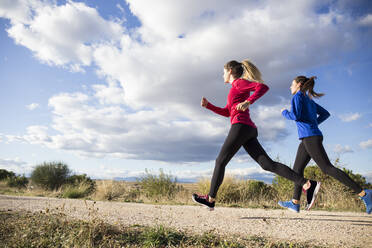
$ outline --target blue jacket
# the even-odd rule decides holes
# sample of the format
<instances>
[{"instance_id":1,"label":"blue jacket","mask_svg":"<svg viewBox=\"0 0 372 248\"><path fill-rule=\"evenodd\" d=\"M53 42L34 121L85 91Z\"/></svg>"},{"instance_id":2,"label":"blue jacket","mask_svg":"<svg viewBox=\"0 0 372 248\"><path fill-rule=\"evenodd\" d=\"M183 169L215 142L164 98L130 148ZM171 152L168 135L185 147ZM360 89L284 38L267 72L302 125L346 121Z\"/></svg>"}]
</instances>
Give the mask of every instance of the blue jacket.
<instances>
[{"instance_id":1,"label":"blue jacket","mask_svg":"<svg viewBox=\"0 0 372 248\"><path fill-rule=\"evenodd\" d=\"M318 125L328 118L330 115L330 113L311 99L307 95L300 91L298 91L293 97L291 101L291 111L285 110L281 113L285 118L296 121L297 126L298 130L298 134L300 139L307 137L314 136L322 136L322 132L319 130Z\"/></svg>"}]
</instances>

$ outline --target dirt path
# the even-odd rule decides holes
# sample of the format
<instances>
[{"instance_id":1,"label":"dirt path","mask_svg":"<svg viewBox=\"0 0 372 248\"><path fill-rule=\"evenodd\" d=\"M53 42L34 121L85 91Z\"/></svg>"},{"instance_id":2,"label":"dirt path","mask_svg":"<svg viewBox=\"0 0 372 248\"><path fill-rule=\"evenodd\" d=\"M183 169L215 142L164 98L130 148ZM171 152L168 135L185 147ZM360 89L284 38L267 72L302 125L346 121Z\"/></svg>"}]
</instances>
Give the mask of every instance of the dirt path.
<instances>
[{"instance_id":1,"label":"dirt path","mask_svg":"<svg viewBox=\"0 0 372 248\"><path fill-rule=\"evenodd\" d=\"M235 234L247 236L259 235L276 240L303 241L335 247L372 247L372 216L365 213L345 212L332 212L320 211L302 212L298 214L285 210L273 210L218 207L211 212L200 206L185 206L155 205L113 202L98 202L69 199L61 199L38 197L21 197L0 195L0 210L44 211L57 212L61 211L74 218L88 220L93 215L102 219L108 223L130 225L136 224L145 225L162 225L192 232L200 233L212 230L220 234Z\"/></svg>"}]
</instances>

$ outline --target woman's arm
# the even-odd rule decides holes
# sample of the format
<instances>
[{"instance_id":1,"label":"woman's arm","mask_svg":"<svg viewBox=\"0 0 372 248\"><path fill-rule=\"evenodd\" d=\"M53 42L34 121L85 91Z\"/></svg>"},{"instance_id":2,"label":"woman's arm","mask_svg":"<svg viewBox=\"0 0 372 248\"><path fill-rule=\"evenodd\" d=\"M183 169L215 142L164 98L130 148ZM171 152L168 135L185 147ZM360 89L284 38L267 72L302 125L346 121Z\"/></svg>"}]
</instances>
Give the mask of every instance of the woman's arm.
<instances>
[{"instance_id":1,"label":"woman's arm","mask_svg":"<svg viewBox=\"0 0 372 248\"><path fill-rule=\"evenodd\" d=\"M206 107L207 109L211 110L216 113L223 116L228 117L230 116L230 113L227 105L223 108L217 107L212 104L209 101Z\"/></svg>"},{"instance_id":2,"label":"woman's arm","mask_svg":"<svg viewBox=\"0 0 372 248\"><path fill-rule=\"evenodd\" d=\"M252 82L248 81L244 80L246 81L240 81L234 86L238 89L242 91L254 91L254 93L246 99L246 102L249 102L249 104L252 104L258 99L266 93L269 89L270 88L266 85L262 83Z\"/></svg>"},{"instance_id":3,"label":"woman's arm","mask_svg":"<svg viewBox=\"0 0 372 248\"><path fill-rule=\"evenodd\" d=\"M316 103L315 102L316 108L316 110L318 115L317 119L317 123L319 124L326 120L330 115L330 113L325 109Z\"/></svg>"},{"instance_id":4,"label":"woman's arm","mask_svg":"<svg viewBox=\"0 0 372 248\"><path fill-rule=\"evenodd\" d=\"M225 108L221 108L217 107L212 104L204 97L202 97L201 104L201 106L211 110L216 113L226 117L229 117L230 115L229 110L227 104Z\"/></svg>"},{"instance_id":5,"label":"woman's arm","mask_svg":"<svg viewBox=\"0 0 372 248\"><path fill-rule=\"evenodd\" d=\"M301 98L300 96L296 94L292 99L291 104L291 111L289 111L286 109L282 111L282 115L286 118L290 120L295 120L295 121L300 119L302 112L302 108L301 104L302 104Z\"/></svg>"},{"instance_id":6,"label":"woman's arm","mask_svg":"<svg viewBox=\"0 0 372 248\"><path fill-rule=\"evenodd\" d=\"M246 101L248 101L250 105L252 104L258 99L266 93L269 89L270 88L266 85L262 83L251 82L252 85L253 83L254 90L253 88L254 93L249 97L248 98Z\"/></svg>"}]
</instances>

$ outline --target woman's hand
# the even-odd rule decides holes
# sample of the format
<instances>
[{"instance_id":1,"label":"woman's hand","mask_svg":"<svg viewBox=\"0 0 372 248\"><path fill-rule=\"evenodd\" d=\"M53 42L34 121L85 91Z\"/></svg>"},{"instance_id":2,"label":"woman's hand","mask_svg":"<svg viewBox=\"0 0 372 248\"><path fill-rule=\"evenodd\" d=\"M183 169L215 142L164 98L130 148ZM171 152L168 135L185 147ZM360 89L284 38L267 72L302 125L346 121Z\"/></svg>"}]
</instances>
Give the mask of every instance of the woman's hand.
<instances>
[{"instance_id":1,"label":"woman's hand","mask_svg":"<svg viewBox=\"0 0 372 248\"><path fill-rule=\"evenodd\" d=\"M239 111L243 111L247 110L250 104L250 103L249 101L246 101L239 103L236 107L237 110Z\"/></svg>"},{"instance_id":2,"label":"woman's hand","mask_svg":"<svg viewBox=\"0 0 372 248\"><path fill-rule=\"evenodd\" d=\"M202 97L201 102L201 106L203 107L207 107L208 101L205 97Z\"/></svg>"},{"instance_id":3,"label":"woman's hand","mask_svg":"<svg viewBox=\"0 0 372 248\"><path fill-rule=\"evenodd\" d=\"M282 108L281 110L281 114L285 109L286 111L286 108Z\"/></svg>"}]
</instances>

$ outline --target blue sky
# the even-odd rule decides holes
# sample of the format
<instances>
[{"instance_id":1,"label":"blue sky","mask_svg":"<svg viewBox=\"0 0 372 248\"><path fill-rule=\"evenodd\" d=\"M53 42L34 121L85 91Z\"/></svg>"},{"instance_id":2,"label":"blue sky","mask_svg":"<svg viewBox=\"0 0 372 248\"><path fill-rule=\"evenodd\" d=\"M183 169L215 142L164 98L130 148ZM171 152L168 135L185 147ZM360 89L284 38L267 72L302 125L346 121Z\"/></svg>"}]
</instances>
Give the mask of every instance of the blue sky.
<instances>
[{"instance_id":1,"label":"blue sky","mask_svg":"<svg viewBox=\"0 0 372 248\"><path fill-rule=\"evenodd\" d=\"M366 176L372 182L372 87L370 83L372 62L372 7L369 1L322 1L314 0L303 2L291 0L279 1L218 1L158 1L133 0L89 1L19 1L7 0L0 3L0 117L0 168L28 175L34 166L45 161L64 161L76 173L85 173L94 178L137 177L147 169L157 174L159 168L180 178L193 180L200 176L209 177L213 170L214 162L230 126L229 120L200 107L200 100L203 95L217 106L224 107L229 87L222 82L222 67L227 61L249 59L260 68L270 91L251 107L252 119L258 125L259 139L270 155L289 165L293 164L298 144L296 123L285 120L280 114L281 107L289 107L290 98L289 85L296 75L317 76L316 91L327 94L317 101L332 114L320 127L324 135L324 144L331 160L340 157L342 166ZM273 175L264 171L241 151L228 165L227 174L270 181Z\"/></svg>"}]
</instances>

